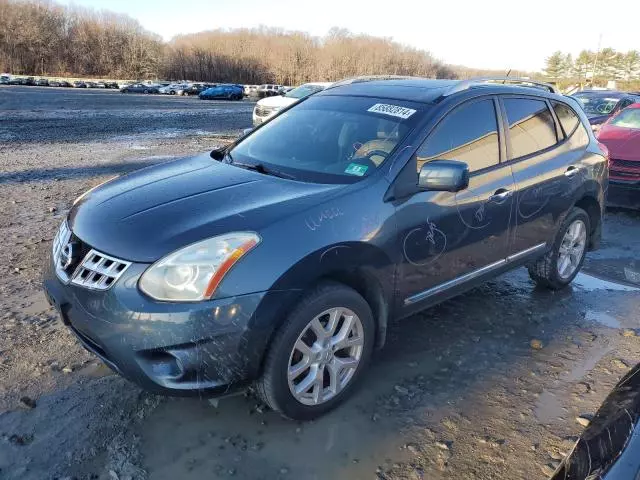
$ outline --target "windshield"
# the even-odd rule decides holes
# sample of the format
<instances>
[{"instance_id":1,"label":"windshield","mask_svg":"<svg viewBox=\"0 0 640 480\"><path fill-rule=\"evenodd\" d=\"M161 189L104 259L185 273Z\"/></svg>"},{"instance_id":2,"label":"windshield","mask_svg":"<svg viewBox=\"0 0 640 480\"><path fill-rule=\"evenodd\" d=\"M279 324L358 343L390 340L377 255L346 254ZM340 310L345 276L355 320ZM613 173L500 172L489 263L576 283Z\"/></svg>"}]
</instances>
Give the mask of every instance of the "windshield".
<instances>
[{"instance_id":1,"label":"windshield","mask_svg":"<svg viewBox=\"0 0 640 480\"><path fill-rule=\"evenodd\" d=\"M284 95L285 97L297 99L303 98L308 96L314 93L324 90L325 87L318 85L309 84L305 84L295 88Z\"/></svg>"},{"instance_id":2,"label":"windshield","mask_svg":"<svg viewBox=\"0 0 640 480\"><path fill-rule=\"evenodd\" d=\"M614 110L620 99L615 97L602 95L595 95L581 94L574 96L582 106L585 112L586 113L592 115L609 115Z\"/></svg>"},{"instance_id":3,"label":"windshield","mask_svg":"<svg viewBox=\"0 0 640 480\"><path fill-rule=\"evenodd\" d=\"M277 116L241 141L229 152L233 163L249 165L262 164L270 169L285 173L295 179L321 183L351 183L375 171L409 132L424 109L425 105L394 100L353 97L321 96L308 98L287 111Z\"/></svg>"},{"instance_id":4,"label":"windshield","mask_svg":"<svg viewBox=\"0 0 640 480\"><path fill-rule=\"evenodd\" d=\"M629 108L631 109L626 109L621 112L610 121L610 124L620 127L634 129L640 129L640 108Z\"/></svg>"}]
</instances>

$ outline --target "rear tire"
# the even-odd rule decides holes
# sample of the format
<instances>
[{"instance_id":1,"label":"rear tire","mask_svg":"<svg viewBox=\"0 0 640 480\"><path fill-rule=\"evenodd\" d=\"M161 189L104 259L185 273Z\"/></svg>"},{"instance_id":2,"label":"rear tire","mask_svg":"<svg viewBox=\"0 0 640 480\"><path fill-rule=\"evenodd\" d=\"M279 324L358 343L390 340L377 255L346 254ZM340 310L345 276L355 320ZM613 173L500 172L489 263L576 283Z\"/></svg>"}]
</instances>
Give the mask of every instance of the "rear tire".
<instances>
[{"instance_id":1,"label":"rear tire","mask_svg":"<svg viewBox=\"0 0 640 480\"><path fill-rule=\"evenodd\" d=\"M256 383L255 387L259 396L268 406L289 418L297 420L309 420L319 416L334 408L351 394L369 363L373 349L375 337L375 323L369 305L356 291L344 285L335 283L324 283L308 293L291 312L284 323L277 331L267 353L262 376ZM319 325L323 330L321 335L315 334Z\"/></svg>"},{"instance_id":2,"label":"rear tire","mask_svg":"<svg viewBox=\"0 0 640 480\"><path fill-rule=\"evenodd\" d=\"M563 222L556 235L552 249L544 256L528 267L529 275L536 284L549 289L556 290L562 289L571 283L582 267L586 255L591 228L588 214L582 209L574 206Z\"/></svg>"}]
</instances>

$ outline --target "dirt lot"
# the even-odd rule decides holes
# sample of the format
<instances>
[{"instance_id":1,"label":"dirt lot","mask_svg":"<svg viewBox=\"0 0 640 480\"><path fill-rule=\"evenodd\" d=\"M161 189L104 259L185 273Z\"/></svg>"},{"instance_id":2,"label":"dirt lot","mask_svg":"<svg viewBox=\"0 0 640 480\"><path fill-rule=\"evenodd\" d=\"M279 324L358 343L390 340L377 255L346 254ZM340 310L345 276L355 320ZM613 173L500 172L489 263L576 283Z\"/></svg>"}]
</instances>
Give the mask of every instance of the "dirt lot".
<instances>
[{"instance_id":1,"label":"dirt lot","mask_svg":"<svg viewBox=\"0 0 640 480\"><path fill-rule=\"evenodd\" d=\"M640 358L640 289L640 214L622 210L608 211L602 249L589 255L585 270L570 289L557 293L534 289L524 270L515 271L455 299L391 327L387 347L379 353L357 394L338 410L321 419L304 424L287 421L266 410L249 395L224 399L216 406L204 399L167 399L149 395L111 373L81 347L58 321L40 291L39 276L55 231L77 194L116 174L178 156L204 151L250 123L251 105L158 97L122 96L112 92L65 91L58 101L50 89L0 88L0 110L11 109L0 121L0 195L3 207L0 232L0 479L191 479L214 478L271 479L332 479L545 478L570 448L583 427L575 420L579 415L592 414L618 379Z\"/></svg>"}]
</instances>

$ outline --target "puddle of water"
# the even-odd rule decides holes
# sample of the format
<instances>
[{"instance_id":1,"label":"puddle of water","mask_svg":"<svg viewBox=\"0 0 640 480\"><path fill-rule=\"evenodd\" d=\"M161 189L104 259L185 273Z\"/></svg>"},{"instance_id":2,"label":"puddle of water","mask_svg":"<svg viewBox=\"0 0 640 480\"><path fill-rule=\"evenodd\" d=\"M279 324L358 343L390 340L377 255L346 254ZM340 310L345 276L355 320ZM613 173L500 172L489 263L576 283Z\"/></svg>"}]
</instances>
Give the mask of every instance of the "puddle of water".
<instances>
[{"instance_id":1,"label":"puddle of water","mask_svg":"<svg viewBox=\"0 0 640 480\"><path fill-rule=\"evenodd\" d=\"M621 328L620 322L614 317L604 312L590 310L586 311L585 320L592 322L598 323L607 327L612 328Z\"/></svg>"},{"instance_id":2,"label":"puddle of water","mask_svg":"<svg viewBox=\"0 0 640 480\"><path fill-rule=\"evenodd\" d=\"M613 347L607 344L603 345L596 345L587 352L582 362L575 365L571 371L561 380L564 382L574 382L581 379L589 373L605 355L611 351Z\"/></svg>"},{"instance_id":3,"label":"puddle of water","mask_svg":"<svg viewBox=\"0 0 640 480\"><path fill-rule=\"evenodd\" d=\"M544 390L539 396L536 402L534 413L535 416L540 422L545 423L550 422L560 417L564 417L563 407L555 394L548 390Z\"/></svg>"},{"instance_id":4,"label":"puddle of water","mask_svg":"<svg viewBox=\"0 0 640 480\"><path fill-rule=\"evenodd\" d=\"M573 280L572 285L589 291L600 290L630 291L639 291L640 288L626 285L598 278L594 276L583 273L579 273Z\"/></svg>"},{"instance_id":5,"label":"puddle of water","mask_svg":"<svg viewBox=\"0 0 640 480\"><path fill-rule=\"evenodd\" d=\"M554 383L557 388L563 384L576 382L588 374L606 354L610 352L613 348L609 344L597 345L590 349L586 354L583 361L576 364L571 371L560 380ZM566 418L565 410L557 396L553 391L554 387L543 390L536 402L534 409L535 417L542 423L548 423L560 418Z\"/></svg>"}]
</instances>

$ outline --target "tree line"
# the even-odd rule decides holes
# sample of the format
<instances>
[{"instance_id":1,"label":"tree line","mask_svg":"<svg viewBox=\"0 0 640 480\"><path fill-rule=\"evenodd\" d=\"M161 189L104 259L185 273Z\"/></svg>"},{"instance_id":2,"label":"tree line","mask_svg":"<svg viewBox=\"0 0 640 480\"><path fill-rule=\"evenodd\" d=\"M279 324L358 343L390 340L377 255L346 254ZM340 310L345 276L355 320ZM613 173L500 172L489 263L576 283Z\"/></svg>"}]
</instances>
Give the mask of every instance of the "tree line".
<instances>
[{"instance_id":1,"label":"tree line","mask_svg":"<svg viewBox=\"0 0 640 480\"><path fill-rule=\"evenodd\" d=\"M128 79L152 79L157 78L246 83L275 83L293 85L312 80L335 80L355 75L378 74L413 75L443 78L454 78L457 72L426 51L402 45L387 38L353 34L347 30L335 28L321 39L305 33L265 27L252 29L216 30L178 36L166 43L157 35L143 29L138 22L127 16L104 11L61 5L51 0L0 0L0 70L22 75L77 76Z\"/></svg>"},{"instance_id":2,"label":"tree line","mask_svg":"<svg viewBox=\"0 0 640 480\"><path fill-rule=\"evenodd\" d=\"M556 81L574 81L583 82L588 79L594 82L610 80L619 80L627 82L640 80L640 52L636 50L625 52L618 52L611 48L604 48L597 52L583 49L575 59L568 53L556 51L545 60L545 73L549 79Z\"/></svg>"},{"instance_id":3,"label":"tree line","mask_svg":"<svg viewBox=\"0 0 640 480\"><path fill-rule=\"evenodd\" d=\"M185 78L196 80L234 81L244 83L271 83L294 85L313 80L323 80L332 81L356 75L388 74L393 75L415 75L442 78L455 78L455 71L425 51L401 45L389 39L363 35L355 35L344 29L334 28L324 37L318 38L303 32L291 32L276 28L263 27L255 29L216 30L175 37L166 47L163 74L170 78Z\"/></svg>"},{"instance_id":4,"label":"tree line","mask_svg":"<svg viewBox=\"0 0 640 480\"><path fill-rule=\"evenodd\" d=\"M162 58L164 47L160 37L144 30L139 23L127 16L104 11L98 11L76 7L66 7L50 1L38 0L0 0L0 68L11 73L34 75L61 75L70 74L86 76L109 76L117 78L151 77L157 74Z\"/></svg>"}]
</instances>

